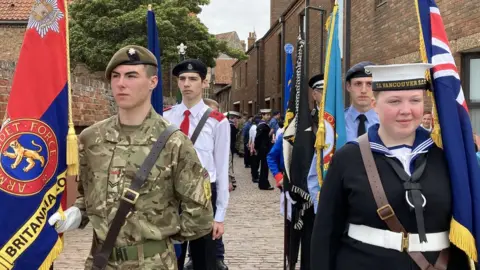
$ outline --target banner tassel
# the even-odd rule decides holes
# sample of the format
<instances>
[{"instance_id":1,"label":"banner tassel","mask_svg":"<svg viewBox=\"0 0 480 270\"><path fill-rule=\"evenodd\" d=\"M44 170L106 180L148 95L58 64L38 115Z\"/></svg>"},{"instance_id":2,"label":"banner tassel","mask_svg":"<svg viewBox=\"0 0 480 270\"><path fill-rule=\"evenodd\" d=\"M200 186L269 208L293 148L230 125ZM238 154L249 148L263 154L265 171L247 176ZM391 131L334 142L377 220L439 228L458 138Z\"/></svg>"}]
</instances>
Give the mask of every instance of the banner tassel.
<instances>
[{"instance_id":1,"label":"banner tassel","mask_svg":"<svg viewBox=\"0 0 480 270\"><path fill-rule=\"evenodd\" d=\"M70 67L70 57L69 34L69 24L68 3L69 2L65 1L65 7L66 17L65 15L66 23L66 39L67 57L67 61L68 95L68 102L69 124L68 122L69 127L67 135L67 151L66 155L67 173L68 177L69 176L79 175L79 160L78 141L75 130L73 121L72 102L71 76Z\"/></svg>"}]
</instances>

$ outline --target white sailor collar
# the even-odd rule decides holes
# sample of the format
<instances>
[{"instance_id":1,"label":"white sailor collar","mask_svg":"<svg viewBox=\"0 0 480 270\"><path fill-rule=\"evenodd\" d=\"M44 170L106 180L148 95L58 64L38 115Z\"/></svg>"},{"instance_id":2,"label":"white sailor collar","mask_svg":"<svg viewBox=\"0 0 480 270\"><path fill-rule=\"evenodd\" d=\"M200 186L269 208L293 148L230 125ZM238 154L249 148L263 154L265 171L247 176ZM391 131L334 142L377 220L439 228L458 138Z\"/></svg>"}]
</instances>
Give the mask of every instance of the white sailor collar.
<instances>
[{"instance_id":1,"label":"white sailor collar","mask_svg":"<svg viewBox=\"0 0 480 270\"><path fill-rule=\"evenodd\" d=\"M379 124L375 124L368 129L368 135L371 151L375 152L390 156L395 156L390 150L406 147L412 149L411 153L415 156L422 153L425 153L434 143L430 136L430 133L423 128L419 126L416 130L415 138L414 142L412 146L404 145L399 145L387 148L382 141L378 134ZM358 145L358 140L350 142Z\"/></svg>"}]
</instances>

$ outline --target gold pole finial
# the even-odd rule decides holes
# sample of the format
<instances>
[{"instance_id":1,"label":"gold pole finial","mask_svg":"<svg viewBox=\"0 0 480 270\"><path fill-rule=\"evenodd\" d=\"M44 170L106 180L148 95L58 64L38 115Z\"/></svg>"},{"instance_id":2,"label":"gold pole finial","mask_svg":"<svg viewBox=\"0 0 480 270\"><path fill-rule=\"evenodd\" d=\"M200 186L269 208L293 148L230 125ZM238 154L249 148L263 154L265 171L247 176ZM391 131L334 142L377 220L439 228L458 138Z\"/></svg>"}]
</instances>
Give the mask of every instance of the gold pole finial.
<instances>
[{"instance_id":1,"label":"gold pole finial","mask_svg":"<svg viewBox=\"0 0 480 270\"><path fill-rule=\"evenodd\" d=\"M148 10L151 11L152 11L152 5L150 3L148 6Z\"/></svg>"}]
</instances>

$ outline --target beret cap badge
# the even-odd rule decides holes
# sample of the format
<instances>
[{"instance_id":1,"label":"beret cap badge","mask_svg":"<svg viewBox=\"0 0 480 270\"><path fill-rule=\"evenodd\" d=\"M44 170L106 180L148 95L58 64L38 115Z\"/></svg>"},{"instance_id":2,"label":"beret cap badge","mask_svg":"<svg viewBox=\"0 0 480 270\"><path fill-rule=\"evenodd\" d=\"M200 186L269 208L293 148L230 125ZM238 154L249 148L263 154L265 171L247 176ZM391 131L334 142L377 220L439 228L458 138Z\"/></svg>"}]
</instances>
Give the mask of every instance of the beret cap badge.
<instances>
[{"instance_id":1,"label":"beret cap badge","mask_svg":"<svg viewBox=\"0 0 480 270\"><path fill-rule=\"evenodd\" d=\"M137 52L134 48L130 48L127 52L128 57L130 61L140 61L140 58Z\"/></svg>"},{"instance_id":2,"label":"beret cap badge","mask_svg":"<svg viewBox=\"0 0 480 270\"><path fill-rule=\"evenodd\" d=\"M192 64L188 64L187 68L188 70L192 70L193 68Z\"/></svg>"}]
</instances>

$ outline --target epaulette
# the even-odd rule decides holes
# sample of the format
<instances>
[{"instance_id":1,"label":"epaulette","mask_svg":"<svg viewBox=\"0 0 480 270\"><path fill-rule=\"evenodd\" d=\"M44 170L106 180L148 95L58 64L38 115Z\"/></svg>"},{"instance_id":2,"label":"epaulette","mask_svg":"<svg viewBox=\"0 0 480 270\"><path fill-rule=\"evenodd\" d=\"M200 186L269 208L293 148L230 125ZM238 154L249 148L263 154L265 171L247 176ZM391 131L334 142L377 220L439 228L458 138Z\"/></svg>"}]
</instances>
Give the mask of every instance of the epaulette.
<instances>
[{"instance_id":1,"label":"epaulette","mask_svg":"<svg viewBox=\"0 0 480 270\"><path fill-rule=\"evenodd\" d=\"M216 110L214 110L210 113L209 117L211 117L215 119L219 122L226 118L222 113Z\"/></svg>"},{"instance_id":2,"label":"epaulette","mask_svg":"<svg viewBox=\"0 0 480 270\"><path fill-rule=\"evenodd\" d=\"M164 112L171 110L174 106L169 106L171 107L164 108L163 111Z\"/></svg>"}]
</instances>

